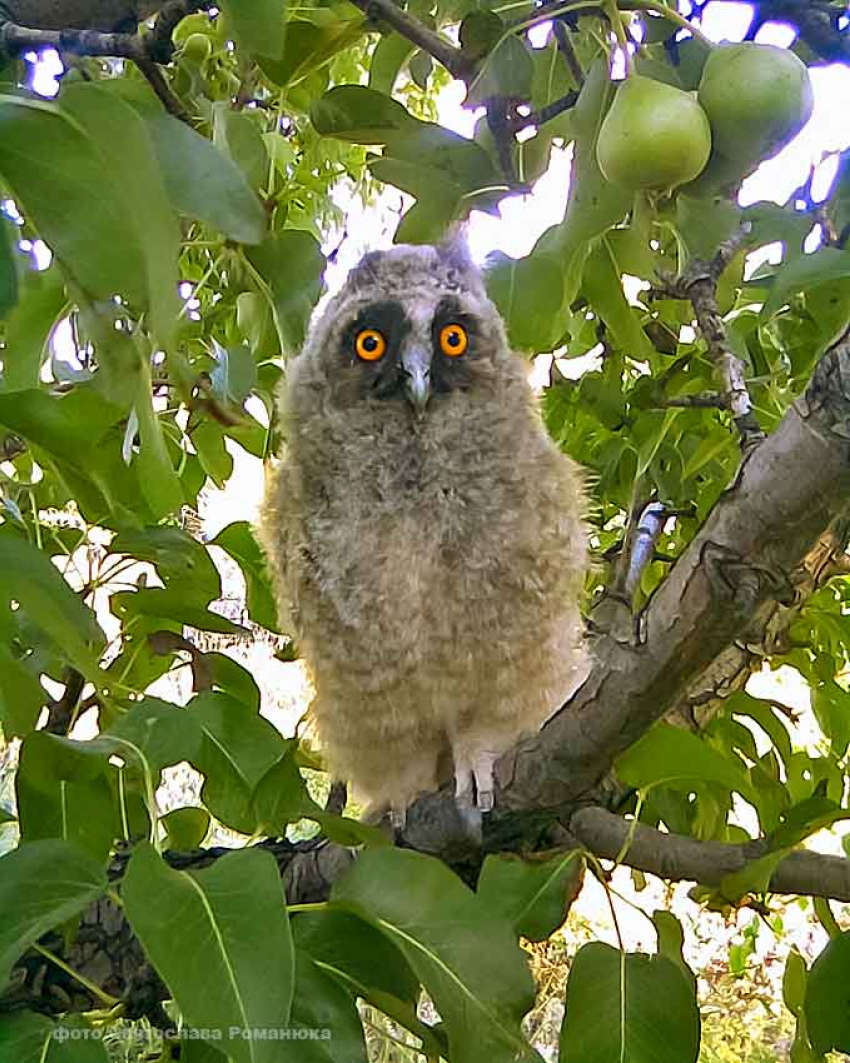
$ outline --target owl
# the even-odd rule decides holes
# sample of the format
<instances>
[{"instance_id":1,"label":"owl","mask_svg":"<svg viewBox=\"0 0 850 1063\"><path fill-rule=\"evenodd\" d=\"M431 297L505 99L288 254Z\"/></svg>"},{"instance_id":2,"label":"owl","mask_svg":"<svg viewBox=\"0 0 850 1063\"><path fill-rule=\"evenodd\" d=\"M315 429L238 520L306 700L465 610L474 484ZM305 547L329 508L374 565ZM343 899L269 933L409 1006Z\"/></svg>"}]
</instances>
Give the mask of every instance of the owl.
<instances>
[{"instance_id":1,"label":"owl","mask_svg":"<svg viewBox=\"0 0 850 1063\"><path fill-rule=\"evenodd\" d=\"M578 605L589 558L582 470L555 446L543 427L523 362L510 350L502 321L463 245L403 247L366 254L312 325L303 350L289 364L278 400L284 444L281 459L269 473L258 529L284 622L295 635L315 681L312 717L330 770L378 809L400 814L418 794L435 789L453 767L456 801L473 815L493 808L493 764L520 736L536 731L582 682L588 666Z\"/></svg>"}]
</instances>

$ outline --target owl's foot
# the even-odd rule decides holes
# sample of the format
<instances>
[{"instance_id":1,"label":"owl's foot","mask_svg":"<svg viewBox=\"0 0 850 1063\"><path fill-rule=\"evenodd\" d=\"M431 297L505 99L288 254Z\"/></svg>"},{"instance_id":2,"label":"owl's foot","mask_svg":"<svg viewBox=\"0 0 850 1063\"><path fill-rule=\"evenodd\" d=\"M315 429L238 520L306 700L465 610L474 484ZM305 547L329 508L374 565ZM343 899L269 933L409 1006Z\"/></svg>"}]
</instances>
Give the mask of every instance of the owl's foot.
<instances>
[{"instance_id":1,"label":"owl's foot","mask_svg":"<svg viewBox=\"0 0 850 1063\"><path fill-rule=\"evenodd\" d=\"M498 754L487 752L478 752L469 758L457 762L455 774L455 797L459 808L474 808L480 814L491 812L494 806L494 768Z\"/></svg>"},{"instance_id":2,"label":"owl's foot","mask_svg":"<svg viewBox=\"0 0 850 1063\"><path fill-rule=\"evenodd\" d=\"M390 822L393 829L397 834L403 832L406 825L407 812L406 807L401 807L391 806L389 812Z\"/></svg>"}]
</instances>

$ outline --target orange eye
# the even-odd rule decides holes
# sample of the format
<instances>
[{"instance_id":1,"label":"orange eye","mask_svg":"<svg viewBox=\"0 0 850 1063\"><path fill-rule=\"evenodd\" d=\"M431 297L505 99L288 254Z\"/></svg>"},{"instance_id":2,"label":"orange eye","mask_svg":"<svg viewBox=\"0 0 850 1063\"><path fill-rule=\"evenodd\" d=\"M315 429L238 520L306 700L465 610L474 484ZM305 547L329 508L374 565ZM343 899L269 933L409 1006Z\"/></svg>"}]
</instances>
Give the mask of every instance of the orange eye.
<instances>
[{"instance_id":1,"label":"orange eye","mask_svg":"<svg viewBox=\"0 0 850 1063\"><path fill-rule=\"evenodd\" d=\"M365 361L376 361L382 357L386 350L387 345L384 336L378 331L374 329L364 329L357 334L355 342L355 349L358 356Z\"/></svg>"},{"instance_id":2,"label":"orange eye","mask_svg":"<svg viewBox=\"0 0 850 1063\"><path fill-rule=\"evenodd\" d=\"M450 357L456 357L462 355L468 347L468 335L466 331L461 325L454 323L443 327L439 334L439 342L442 353Z\"/></svg>"}]
</instances>

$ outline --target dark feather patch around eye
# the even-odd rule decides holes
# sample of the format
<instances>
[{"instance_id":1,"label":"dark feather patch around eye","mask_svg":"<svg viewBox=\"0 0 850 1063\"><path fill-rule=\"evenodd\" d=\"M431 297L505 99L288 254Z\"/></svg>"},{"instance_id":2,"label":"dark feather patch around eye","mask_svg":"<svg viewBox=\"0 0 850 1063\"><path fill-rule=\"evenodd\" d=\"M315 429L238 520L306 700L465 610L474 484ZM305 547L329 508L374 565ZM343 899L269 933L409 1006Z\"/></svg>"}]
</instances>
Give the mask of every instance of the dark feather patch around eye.
<instances>
[{"instance_id":1,"label":"dark feather patch around eye","mask_svg":"<svg viewBox=\"0 0 850 1063\"><path fill-rule=\"evenodd\" d=\"M475 374L469 360L475 359L480 332L476 318L465 312L459 300L450 297L441 301L434 315L431 326L432 344L434 354L432 365L432 389L437 392L446 392L456 389L465 390L472 386ZM443 352L441 344L441 333L450 325L459 325L464 333L465 345L461 356L450 356Z\"/></svg>"},{"instance_id":2,"label":"dark feather patch around eye","mask_svg":"<svg viewBox=\"0 0 850 1063\"><path fill-rule=\"evenodd\" d=\"M411 328L401 303L389 300L374 303L362 308L343 331L340 352L341 361L346 368L346 376L351 378L346 387L354 388L361 397L387 398L404 391L398 365L399 354L404 338ZM357 337L365 331L373 330L381 335L386 344L384 353L375 360L364 360L357 354Z\"/></svg>"},{"instance_id":3,"label":"dark feather patch around eye","mask_svg":"<svg viewBox=\"0 0 850 1063\"><path fill-rule=\"evenodd\" d=\"M341 353L346 362L356 358L356 338L363 330L375 330L383 336L387 345L387 353L382 362L395 357L402 341L410 327L404 310L400 303L392 301L384 301L371 304L361 309L357 315L349 324L343 332Z\"/></svg>"}]
</instances>

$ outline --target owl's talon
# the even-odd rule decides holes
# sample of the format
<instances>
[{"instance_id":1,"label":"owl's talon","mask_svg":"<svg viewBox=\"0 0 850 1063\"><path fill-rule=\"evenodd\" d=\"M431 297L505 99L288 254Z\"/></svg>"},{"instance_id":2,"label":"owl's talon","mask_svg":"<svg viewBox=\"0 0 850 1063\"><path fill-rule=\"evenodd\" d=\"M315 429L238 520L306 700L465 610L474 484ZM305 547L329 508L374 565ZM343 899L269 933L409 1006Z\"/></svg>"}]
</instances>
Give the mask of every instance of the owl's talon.
<instances>
[{"instance_id":1,"label":"owl's talon","mask_svg":"<svg viewBox=\"0 0 850 1063\"><path fill-rule=\"evenodd\" d=\"M389 814L390 818L390 822L395 832L399 833L403 831L406 825L406 808L402 808L392 807Z\"/></svg>"},{"instance_id":2,"label":"owl's talon","mask_svg":"<svg viewBox=\"0 0 850 1063\"><path fill-rule=\"evenodd\" d=\"M489 813L494 808L494 794L492 790L477 790L476 807L480 813Z\"/></svg>"},{"instance_id":3,"label":"owl's talon","mask_svg":"<svg viewBox=\"0 0 850 1063\"><path fill-rule=\"evenodd\" d=\"M494 753L485 752L477 755L473 760L472 773L474 778L476 794L476 805L481 813L487 813L493 810L494 804L494 768L497 757Z\"/></svg>"}]
</instances>

